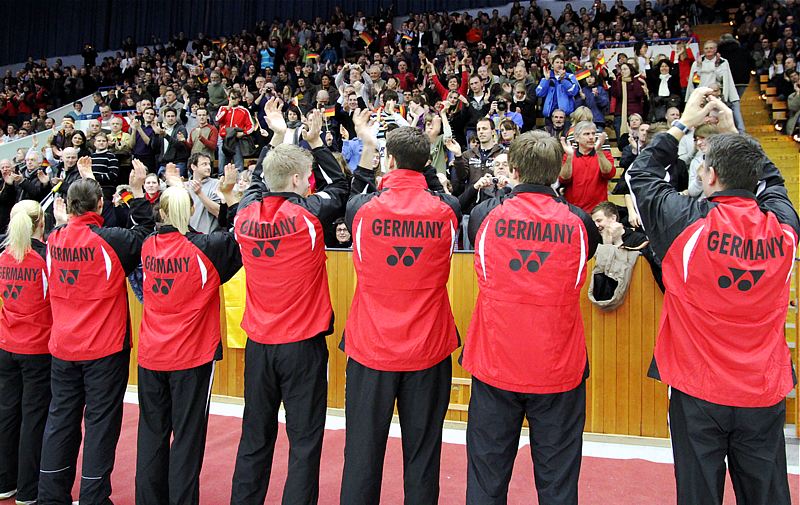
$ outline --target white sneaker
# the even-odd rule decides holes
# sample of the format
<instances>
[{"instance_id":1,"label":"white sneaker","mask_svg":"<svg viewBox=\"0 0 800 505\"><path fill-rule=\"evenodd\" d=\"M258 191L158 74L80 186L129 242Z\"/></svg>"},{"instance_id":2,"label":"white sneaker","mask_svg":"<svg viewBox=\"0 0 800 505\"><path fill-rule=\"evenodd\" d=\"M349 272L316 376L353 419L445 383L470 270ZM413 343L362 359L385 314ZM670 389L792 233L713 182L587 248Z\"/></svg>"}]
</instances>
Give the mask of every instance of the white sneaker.
<instances>
[{"instance_id":1,"label":"white sneaker","mask_svg":"<svg viewBox=\"0 0 800 505\"><path fill-rule=\"evenodd\" d=\"M28 501L22 501L16 500L15 503L15 505L37 505L37 501L36 500Z\"/></svg>"},{"instance_id":2,"label":"white sneaker","mask_svg":"<svg viewBox=\"0 0 800 505\"><path fill-rule=\"evenodd\" d=\"M12 497L17 494L17 489L14 489L9 491L0 493L0 500L4 500Z\"/></svg>"}]
</instances>

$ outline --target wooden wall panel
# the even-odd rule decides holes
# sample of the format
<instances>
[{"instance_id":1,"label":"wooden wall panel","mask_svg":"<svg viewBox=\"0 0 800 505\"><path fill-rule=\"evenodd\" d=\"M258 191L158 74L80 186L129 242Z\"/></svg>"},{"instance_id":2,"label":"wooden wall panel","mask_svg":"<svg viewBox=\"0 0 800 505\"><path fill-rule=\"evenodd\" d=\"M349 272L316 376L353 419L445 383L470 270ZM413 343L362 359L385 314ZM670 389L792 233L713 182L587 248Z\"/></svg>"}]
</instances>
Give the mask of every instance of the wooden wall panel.
<instances>
[{"instance_id":1,"label":"wooden wall panel","mask_svg":"<svg viewBox=\"0 0 800 505\"><path fill-rule=\"evenodd\" d=\"M588 280L583 290L581 302L591 374L587 384L587 412L586 431L592 432L652 437L668 437L667 416L667 387L646 377L652 355L663 299L645 260L641 257L634 270L630 288L625 304L615 311L605 313L593 306L586 296ZM351 251L329 251L327 267L333 308L336 316L334 334L328 337L329 358L329 382L328 407L343 408L346 356L338 348L356 285ZM453 257L448 289L459 334L465 340L478 290L472 253L456 253ZM213 390L215 394L236 397L243 396L244 349L228 349L225 343L223 362L218 363ZM453 381L448 420L466 421L470 390L469 374L457 363L461 353L460 347L453 355ZM130 293L134 340L138 339L138 330L141 319L141 307ZM787 422L793 422L797 415L796 402L791 402ZM136 366L132 359L130 383L136 385ZM225 332L225 315L222 309L222 328Z\"/></svg>"}]
</instances>

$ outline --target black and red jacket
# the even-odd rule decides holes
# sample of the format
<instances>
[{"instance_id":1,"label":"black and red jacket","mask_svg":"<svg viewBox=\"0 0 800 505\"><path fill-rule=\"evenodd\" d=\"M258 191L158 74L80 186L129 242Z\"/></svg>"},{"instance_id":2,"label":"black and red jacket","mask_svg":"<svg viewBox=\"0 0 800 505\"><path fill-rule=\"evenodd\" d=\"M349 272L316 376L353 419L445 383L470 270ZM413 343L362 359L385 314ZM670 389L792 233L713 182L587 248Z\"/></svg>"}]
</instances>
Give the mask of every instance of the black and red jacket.
<instances>
[{"instance_id":1,"label":"black and red jacket","mask_svg":"<svg viewBox=\"0 0 800 505\"><path fill-rule=\"evenodd\" d=\"M246 300L242 327L253 341L264 344L281 344L295 342L333 332L333 314L329 292L324 237L324 229L330 228L335 220L342 216L348 192L348 183L331 152L324 146L311 151L314 158L313 171L318 192L306 198L294 193L277 193L268 191L260 176L260 165L253 175L253 182L238 205L229 209L230 220L234 222L234 232L240 247L246 275Z\"/></svg>"},{"instance_id":2,"label":"black and red jacket","mask_svg":"<svg viewBox=\"0 0 800 505\"><path fill-rule=\"evenodd\" d=\"M720 191L701 201L682 196L664 179L667 167L677 162L678 141L669 133L658 135L629 168L626 178L655 253L663 259L664 302L650 375L685 393L716 404L739 407L763 407L775 405L788 394L794 383L790 352L783 333L789 300L790 275L796 253L800 221L788 197L779 171L765 156L757 195L745 190Z\"/></svg>"},{"instance_id":3,"label":"black and red jacket","mask_svg":"<svg viewBox=\"0 0 800 505\"><path fill-rule=\"evenodd\" d=\"M0 286L3 302L0 312L0 348L10 353L21 354L47 354L53 320L51 311L46 266L46 245L37 239L32 239L31 249L21 262L17 261L7 249L0 254Z\"/></svg>"},{"instance_id":4,"label":"black and red jacket","mask_svg":"<svg viewBox=\"0 0 800 505\"><path fill-rule=\"evenodd\" d=\"M49 348L53 357L70 361L93 360L108 356L129 347L130 331L126 278L139 264L142 243L153 230L155 224L151 207L142 197L130 201L130 218L134 225L132 229L102 226L104 218L93 212L71 217L66 225L54 229L48 239L47 263L53 319L54 323Z\"/></svg>"},{"instance_id":5,"label":"black and red jacket","mask_svg":"<svg viewBox=\"0 0 800 505\"><path fill-rule=\"evenodd\" d=\"M354 177L345 219L353 237L353 258L358 280L345 331L344 350L349 357L370 368L385 371L416 371L428 368L442 361L458 347L459 342L446 287L461 214L459 203L455 197L429 190L423 173L402 169L394 170L383 177L380 189L374 186L374 172L360 167Z\"/></svg>"},{"instance_id":6,"label":"black and red jacket","mask_svg":"<svg viewBox=\"0 0 800 505\"><path fill-rule=\"evenodd\" d=\"M475 246L474 261L480 289L463 352L463 367L480 380L497 388L522 393L550 394L574 390L588 375L586 347L580 304L580 293L586 277L587 263L594 254L601 237L590 216L558 195L548 186L518 184L511 193L482 202L470 213L469 236Z\"/></svg>"},{"instance_id":7,"label":"black and red jacket","mask_svg":"<svg viewBox=\"0 0 800 505\"><path fill-rule=\"evenodd\" d=\"M189 369L211 362L221 347L219 287L232 278L242 265L238 244L230 232L217 232L206 235L191 230L185 236L172 226L163 226L144 241L141 254L143 270L143 314L138 345L138 363L143 368L160 371L172 371Z\"/></svg>"}]
</instances>

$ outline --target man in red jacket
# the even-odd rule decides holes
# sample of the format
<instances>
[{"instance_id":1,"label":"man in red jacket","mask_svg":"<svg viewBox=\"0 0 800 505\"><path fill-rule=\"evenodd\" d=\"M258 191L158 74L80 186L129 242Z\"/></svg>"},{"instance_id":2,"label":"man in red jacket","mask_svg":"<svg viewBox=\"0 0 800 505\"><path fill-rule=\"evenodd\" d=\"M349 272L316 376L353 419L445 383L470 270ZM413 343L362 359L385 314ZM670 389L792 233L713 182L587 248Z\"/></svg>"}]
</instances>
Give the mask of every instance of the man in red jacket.
<instances>
[{"instance_id":1,"label":"man in red jacket","mask_svg":"<svg viewBox=\"0 0 800 505\"><path fill-rule=\"evenodd\" d=\"M578 503L578 486L585 415L585 381L589 373L579 295L586 276L587 264L602 239L589 214L559 198L551 187L561 168L562 149L558 140L541 131L525 133L511 143L508 158L513 191L478 204L470 215L469 227L470 240L475 244L475 264L480 290L464 350L463 365L473 376L467 435L468 470L467 495L468 505L505 503L524 416L530 424L530 438L539 503L566 505Z\"/></svg>"},{"instance_id":2,"label":"man in red jacket","mask_svg":"<svg viewBox=\"0 0 800 505\"><path fill-rule=\"evenodd\" d=\"M228 106L224 106L219 109L216 116L216 121L219 127L219 136L225 139L235 131L235 136L240 139L254 131L256 126L249 111L244 107L239 105L242 99L240 91L232 90L228 96ZM236 168L240 172L244 170L244 161L239 143L235 142L233 157ZM220 174L223 174L223 168L226 163L226 154L221 144L219 150L219 160Z\"/></svg>"},{"instance_id":3,"label":"man in red jacket","mask_svg":"<svg viewBox=\"0 0 800 505\"><path fill-rule=\"evenodd\" d=\"M143 183L148 169L140 161L134 160L135 175L131 183L134 198L130 203L133 229L102 227L103 189L91 176L90 165L80 167L83 178L73 183L67 193L66 211L69 215L68 221L49 234L47 262L52 311L54 323L49 346L52 357L51 381L52 399L44 434L38 500L42 504L69 504L76 473L76 464L81 441L81 424L83 420L85 434L79 502L86 504L108 504L111 491L111 476L122 419L122 403L127 384L130 348L130 319L128 309L126 278L139 264L142 243L154 227L153 213L149 203L143 197ZM67 216L59 212L56 219L62 223Z\"/></svg>"},{"instance_id":4,"label":"man in red jacket","mask_svg":"<svg viewBox=\"0 0 800 505\"><path fill-rule=\"evenodd\" d=\"M657 135L629 168L626 178L654 250L663 260L664 303L650 376L669 384L671 390L669 416L679 505L722 504L727 462L738 504L783 505L790 504L784 436L785 398L796 382L784 331L792 269L800 231L800 220L787 194L781 174L754 139L737 134L731 110L712 95L712 89L700 87L691 94L681 119L673 122L669 132ZM700 125L711 111L718 112L721 134L710 137L704 165L698 171L707 200L686 199L665 180L666 169L677 161L678 142L689 129Z\"/></svg>"},{"instance_id":5,"label":"man in red jacket","mask_svg":"<svg viewBox=\"0 0 800 505\"><path fill-rule=\"evenodd\" d=\"M337 162L320 137L323 117L318 109L309 114L309 128L302 133L312 152L293 145L281 144L287 128L280 109L283 102L273 98L268 101L266 118L273 133L272 149L266 156L261 167L256 167L251 184L240 201L231 193L223 195L231 208L229 214L241 252L246 275L246 300L242 326L248 336L245 353L245 407L232 487L231 505L262 505L266 497L278 427L278 411L283 401L287 419L286 428L289 443L289 466L283 493L283 504L316 504L319 496L319 471L326 412L328 350L325 337L333 332L333 316L326 267L324 232L343 212L349 188ZM306 198L313 171L317 192Z\"/></svg>"},{"instance_id":6,"label":"man in red jacket","mask_svg":"<svg viewBox=\"0 0 800 505\"><path fill-rule=\"evenodd\" d=\"M423 171L429 159L430 147L427 135L412 127L397 128L387 134L386 147L388 171L377 188L371 162L377 142L367 122L368 116L362 113L355 116L358 137L365 143L353 183L345 218L353 237L353 258L358 281L343 340L343 349L348 356L346 394L346 440L341 503L351 505L379 504L385 447L396 400L403 437L405 503L433 504L438 502L442 428L449 401L452 367L450 354L459 346L458 338L446 288L457 229L461 216L459 203L454 197L429 190Z\"/></svg>"}]
</instances>

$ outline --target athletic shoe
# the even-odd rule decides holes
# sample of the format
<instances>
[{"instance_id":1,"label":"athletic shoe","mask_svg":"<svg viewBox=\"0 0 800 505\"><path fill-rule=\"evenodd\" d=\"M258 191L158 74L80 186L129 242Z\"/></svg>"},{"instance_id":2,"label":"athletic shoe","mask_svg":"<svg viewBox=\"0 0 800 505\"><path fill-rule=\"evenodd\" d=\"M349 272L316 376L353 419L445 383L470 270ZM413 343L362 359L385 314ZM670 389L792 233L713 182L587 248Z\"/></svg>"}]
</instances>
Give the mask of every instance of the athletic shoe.
<instances>
[{"instance_id":1,"label":"athletic shoe","mask_svg":"<svg viewBox=\"0 0 800 505\"><path fill-rule=\"evenodd\" d=\"M12 497L17 494L17 489L14 489L9 491L0 493L0 500L4 500Z\"/></svg>"},{"instance_id":2,"label":"athletic shoe","mask_svg":"<svg viewBox=\"0 0 800 505\"><path fill-rule=\"evenodd\" d=\"M37 501L36 500L28 501L22 501L16 500L15 503L15 505L37 505Z\"/></svg>"}]
</instances>

